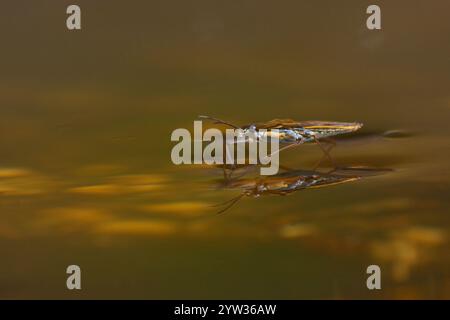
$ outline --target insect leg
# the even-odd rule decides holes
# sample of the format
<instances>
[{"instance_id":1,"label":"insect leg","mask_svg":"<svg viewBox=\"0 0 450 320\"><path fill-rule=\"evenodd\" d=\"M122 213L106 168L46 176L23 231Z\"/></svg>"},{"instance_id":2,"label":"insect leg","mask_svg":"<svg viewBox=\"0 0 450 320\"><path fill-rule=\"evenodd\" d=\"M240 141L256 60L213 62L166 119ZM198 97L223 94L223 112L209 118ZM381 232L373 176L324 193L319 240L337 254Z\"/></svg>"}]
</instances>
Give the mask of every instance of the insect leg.
<instances>
[{"instance_id":1,"label":"insect leg","mask_svg":"<svg viewBox=\"0 0 450 320\"><path fill-rule=\"evenodd\" d=\"M250 165L246 165L243 170L243 171L244 172L239 175L233 178L236 180L242 178L244 176L258 165L252 165L248 164Z\"/></svg>"},{"instance_id":2,"label":"insect leg","mask_svg":"<svg viewBox=\"0 0 450 320\"><path fill-rule=\"evenodd\" d=\"M324 157L327 157L330 162L333 166L334 167L336 167L336 163L335 162L329 153L329 152L334 146L333 144L327 149L323 146L321 142L316 138L314 138L314 140L318 145L320 147L324 154L317 165L316 164L314 171L320 165Z\"/></svg>"},{"instance_id":3,"label":"insect leg","mask_svg":"<svg viewBox=\"0 0 450 320\"><path fill-rule=\"evenodd\" d=\"M223 168L224 180L228 180L229 178L226 170L226 166L225 164L221 167Z\"/></svg>"},{"instance_id":4,"label":"insect leg","mask_svg":"<svg viewBox=\"0 0 450 320\"><path fill-rule=\"evenodd\" d=\"M287 172L294 171L294 169L288 167L283 165L279 165L279 168Z\"/></svg>"},{"instance_id":5,"label":"insect leg","mask_svg":"<svg viewBox=\"0 0 450 320\"><path fill-rule=\"evenodd\" d=\"M320 167L320 166L322 162L326 156L325 152L320 159L313 168L313 170L315 170ZM335 145L330 145L328 149L326 150L328 154L329 154L329 153L334 146ZM337 169L336 168L335 166L333 170Z\"/></svg>"},{"instance_id":6,"label":"insect leg","mask_svg":"<svg viewBox=\"0 0 450 320\"><path fill-rule=\"evenodd\" d=\"M211 120L215 122L214 123L218 124L218 123L227 125L236 129L240 129L240 128L232 124L216 118L204 115L199 115L198 118Z\"/></svg>"},{"instance_id":7,"label":"insect leg","mask_svg":"<svg viewBox=\"0 0 450 320\"><path fill-rule=\"evenodd\" d=\"M302 145L303 144L301 140L299 140L299 141L291 143L278 149L278 150L273 152L268 156L266 157L270 157L276 154L281 152L282 151L293 147Z\"/></svg>"}]
</instances>

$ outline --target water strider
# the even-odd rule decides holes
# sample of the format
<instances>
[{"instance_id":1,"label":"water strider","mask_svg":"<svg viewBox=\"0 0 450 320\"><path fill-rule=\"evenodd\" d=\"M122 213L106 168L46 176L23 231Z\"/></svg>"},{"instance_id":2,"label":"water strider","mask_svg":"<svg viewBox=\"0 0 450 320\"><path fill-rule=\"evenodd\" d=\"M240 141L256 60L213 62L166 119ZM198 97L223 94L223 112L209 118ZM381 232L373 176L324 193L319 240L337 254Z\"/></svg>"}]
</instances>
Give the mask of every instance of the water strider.
<instances>
[{"instance_id":1,"label":"water strider","mask_svg":"<svg viewBox=\"0 0 450 320\"><path fill-rule=\"evenodd\" d=\"M241 129L245 132L243 133L256 131L262 129L268 130L277 129L277 133L280 143L290 144L295 143L299 144L311 142L317 142L319 140L359 130L363 125L362 123L354 122L341 122L319 121L297 121L290 119L274 119L270 121L261 123L256 123L239 127L219 119L208 116L199 116L199 118L211 120L215 122L227 125L236 129ZM270 131L262 134L271 135ZM257 136L260 138L264 138L267 136Z\"/></svg>"},{"instance_id":2,"label":"water strider","mask_svg":"<svg viewBox=\"0 0 450 320\"><path fill-rule=\"evenodd\" d=\"M283 196L301 190L326 187L356 181L366 177L383 174L392 171L391 169L386 169L363 167L354 167L350 168L344 168L334 169L325 173L317 171L299 170L288 169L284 172L273 176L269 176L243 179L225 179L221 187L225 189L237 189L241 191L240 195L216 206L226 205L217 213L222 213L230 208L244 196L252 197L256 198L265 195L279 195Z\"/></svg>"},{"instance_id":3,"label":"water strider","mask_svg":"<svg viewBox=\"0 0 450 320\"><path fill-rule=\"evenodd\" d=\"M215 123L227 125L236 129L241 129L244 135L249 133L260 139L266 139L270 136L276 135L280 144L285 145L276 152L279 152L288 148L301 145L307 143L316 143L321 148L325 155L334 166L334 162L329 154L329 152L334 145L333 141L329 140L329 138L348 133L354 132L360 129L363 125L362 123L354 122L309 121L297 121L290 119L274 119L270 121L261 123L256 123L240 127L222 120L208 116L199 116L199 118L211 120ZM326 143L331 146L326 148L321 144ZM316 166L321 164L322 158ZM275 129L275 132L270 130Z\"/></svg>"}]
</instances>

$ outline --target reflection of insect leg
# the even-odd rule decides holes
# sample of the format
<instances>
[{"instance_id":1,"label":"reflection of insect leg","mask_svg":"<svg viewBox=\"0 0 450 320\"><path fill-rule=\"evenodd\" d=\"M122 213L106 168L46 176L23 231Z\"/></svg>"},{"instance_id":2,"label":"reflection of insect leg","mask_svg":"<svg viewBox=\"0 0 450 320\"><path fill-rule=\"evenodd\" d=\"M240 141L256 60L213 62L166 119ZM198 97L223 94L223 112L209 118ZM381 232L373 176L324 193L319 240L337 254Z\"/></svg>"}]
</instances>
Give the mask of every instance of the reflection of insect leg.
<instances>
[{"instance_id":1,"label":"reflection of insect leg","mask_svg":"<svg viewBox=\"0 0 450 320\"><path fill-rule=\"evenodd\" d=\"M243 172L239 175L235 177L232 178L235 179L236 179L236 180L241 178L246 175L247 175L248 171L249 172L257 166L255 165L249 165L251 164L247 165L243 168ZM231 174L230 177L231 179Z\"/></svg>"},{"instance_id":2,"label":"reflection of insect leg","mask_svg":"<svg viewBox=\"0 0 450 320\"><path fill-rule=\"evenodd\" d=\"M226 166L224 163L222 167L223 169L224 179L227 180L228 180L228 175L226 169L227 171Z\"/></svg>"},{"instance_id":3,"label":"reflection of insect leg","mask_svg":"<svg viewBox=\"0 0 450 320\"><path fill-rule=\"evenodd\" d=\"M232 159L229 150L229 145L227 141L225 143L225 157L224 161L223 166L224 179L227 180L232 173L234 169L233 162L234 159ZM232 167L231 168L231 172L229 176L227 175L226 168L226 164L229 164L227 163L231 163Z\"/></svg>"},{"instance_id":4,"label":"reflection of insect leg","mask_svg":"<svg viewBox=\"0 0 450 320\"><path fill-rule=\"evenodd\" d=\"M288 172L293 171L295 170L291 168L284 165L281 165L280 163L279 167L280 169L285 171Z\"/></svg>"},{"instance_id":5,"label":"reflection of insect leg","mask_svg":"<svg viewBox=\"0 0 450 320\"><path fill-rule=\"evenodd\" d=\"M323 152L324 153L320 160L319 161L314 167L314 170L316 170L320 165L325 157L327 157L330 162L333 166L334 168L336 167L336 163L335 162L329 153L334 146L335 146L335 142L331 140L327 140L324 142L329 144L329 146L330 147L326 148L322 145L324 144L318 141L320 140L314 139L314 140L319 146Z\"/></svg>"},{"instance_id":6,"label":"reflection of insect leg","mask_svg":"<svg viewBox=\"0 0 450 320\"><path fill-rule=\"evenodd\" d=\"M204 119L206 119L214 121L214 123L218 124L220 124L218 123L227 125L236 129L238 129L240 128L232 124L219 119L208 116L203 115L199 115L198 117Z\"/></svg>"},{"instance_id":7,"label":"reflection of insect leg","mask_svg":"<svg viewBox=\"0 0 450 320\"><path fill-rule=\"evenodd\" d=\"M237 180L248 174L251 170L256 168L257 166L258 165L253 165L247 164L249 165L246 165L242 168L237 167L234 165L230 166L232 167L228 169L223 164L223 168L224 176L225 181ZM237 175L238 176L233 176L233 173L236 171L241 171L243 172ZM227 169L229 172L230 173L227 173Z\"/></svg>"},{"instance_id":8,"label":"reflection of insect leg","mask_svg":"<svg viewBox=\"0 0 450 320\"><path fill-rule=\"evenodd\" d=\"M220 214L224 212L230 208L242 198L245 194L246 193L242 193L242 194L236 197L222 203L214 205L212 206L215 207L225 205L227 206L216 213L219 214Z\"/></svg>"},{"instance_id":9,"label":"reflection of insect leg","mask_svg":"<svg viewBox=\"0 0 450 320\"><path fill-rule=\"evenodd\" d=\"M223 172L225 181L231 180L233 172L234 172L235 168L235 166L233 165L228 169L226 168L226 164L223 164ZM227 170L229 170L229 173L227 173Z\"/></svg>"}]
</instances>

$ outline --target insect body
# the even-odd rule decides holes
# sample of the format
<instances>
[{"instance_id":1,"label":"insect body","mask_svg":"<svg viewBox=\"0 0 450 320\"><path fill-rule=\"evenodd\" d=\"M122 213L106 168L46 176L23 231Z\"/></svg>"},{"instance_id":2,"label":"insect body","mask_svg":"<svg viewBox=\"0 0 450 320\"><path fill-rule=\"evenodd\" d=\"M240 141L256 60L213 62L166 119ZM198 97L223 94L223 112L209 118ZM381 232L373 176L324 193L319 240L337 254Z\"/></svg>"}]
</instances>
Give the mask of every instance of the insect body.
<instances>
[{"instance_id":1,"label":"insect body","mask_svg":"<svg viewBox=\"0 0 450 320\"><path fill-rule=\"evenodd\" d=\"M362 123L354 122L309 121L297 121L290 119L274 119L268 122L252 124L239 127L219 119L207 116L199 116L200 118L212 120L215 123L219 123L227 125L236 129L240 129L242 136L256 137L258 139L266 139L272 135L276 135L280 144L285 145L276 152L289 148L307 143L316 143L320 147L324 154L335 167L337 166L329 154L329 152L334 145L333 141L328 140L328 138L343 134L350 133L359 130L363 125ZM328 143L331 147L325 148L321 143ZM323 156L315 167L316 169L323 160ZM273 129L277 129L277 131L270 131Z\"/></svg>"},{"instance_id":2,"label":"insect body","mask_svg":"<svg viewBox=\"0 0 450 320\"><path fill-rule=\"evenodd\" d=\"M236 129L242 129L243 134L250 133L255 133L258 138L263 138L276 133L280 143L284 143L289 144L296 143L298 144L310 142L316 142L320 139L327 138L342 134L354 132L361 128L363 124L355 122L338 122L316 121L295 121L291 119L276 119L263 123L252 124L239 127L221 120L207 116L199 116L202 118L212 120L216 123L221 123L232 127ZM267 131L258 132L262 129L267 130L277 129L278 133Z\"/></svg>"}]
</instances>

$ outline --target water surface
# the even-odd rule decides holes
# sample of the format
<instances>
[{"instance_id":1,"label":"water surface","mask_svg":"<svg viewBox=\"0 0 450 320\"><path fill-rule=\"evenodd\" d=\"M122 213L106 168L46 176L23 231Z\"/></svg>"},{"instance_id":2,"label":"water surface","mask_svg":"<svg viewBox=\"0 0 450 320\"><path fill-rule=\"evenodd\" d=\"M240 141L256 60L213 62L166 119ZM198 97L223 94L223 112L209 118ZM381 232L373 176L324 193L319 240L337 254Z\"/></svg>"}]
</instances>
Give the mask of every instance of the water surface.
<instances>
[{"instance_id":1,"label":"water surface","mask_svg":"<svg viewBox=\"0 0 450 320\"><path fill-rule=\"evenodd\" d=\"M365 27L365 3L352 1L341 4L334 1L287 1L276 5L270 1L215 2L205 1L134 1L126 3L79 1L82 11L82 31L70 32L65 29L65 1L15 1L3 5L0 21L1 51L0 104L0 298L127 298L170 299L223 298L288 299L311 298L450 298L449 213L450 54L448 14L450 7L447 1L408 1L382 2L382 31L368 31ZM222 171L202 166L174 166L170 160L170 132L179 127L191 128L198 114L208 114L239 124L282 118L306 120L356 121L365 123L358 140L343 140L332 152L339 165L393 169L388 173L324 188L302 190L286 196L244 197L223 215L210 206L238 196L240 190L219 188ZM322 152L313 145L282 152L282 164L300 170L311 170ZM65 287L65 268L74 263L82 268L82 292L70 292ZM382 291L366 290L366 267L372 263L382 266ZM409 133L404 137L386 137L381 134L393 129Z\"/></svg>"}]
</instances>

